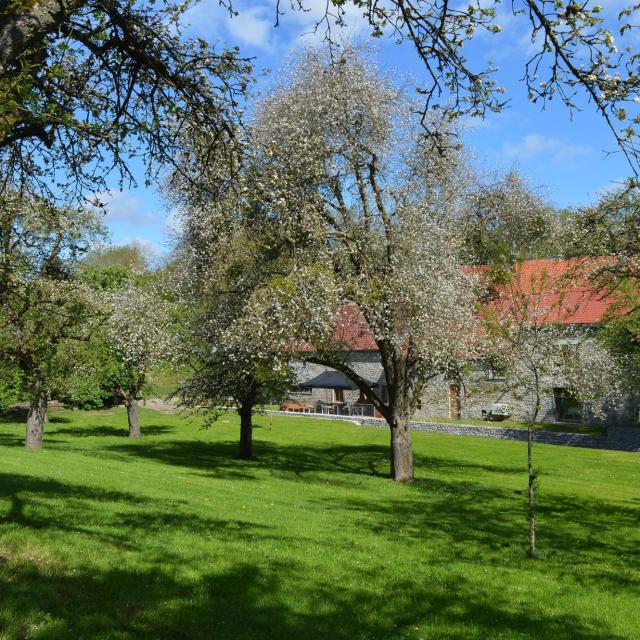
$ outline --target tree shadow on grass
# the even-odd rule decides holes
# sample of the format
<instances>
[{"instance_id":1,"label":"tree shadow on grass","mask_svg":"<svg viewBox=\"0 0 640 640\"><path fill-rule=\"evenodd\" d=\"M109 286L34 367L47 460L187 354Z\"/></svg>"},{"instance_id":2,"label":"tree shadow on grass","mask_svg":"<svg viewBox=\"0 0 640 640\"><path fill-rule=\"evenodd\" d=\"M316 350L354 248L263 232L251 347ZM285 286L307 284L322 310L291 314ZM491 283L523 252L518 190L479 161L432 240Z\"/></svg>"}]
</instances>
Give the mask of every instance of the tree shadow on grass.
<instances>
[{"instance_id":1,"label":"tree shadow on grass","mask_svg":"<svg viewBox=\"0 0 640 640\"><path fill-rule=\"evenodd\" d=\"M25 437L23 431L19 434L5 433L0 433L0 446L24 446Z\"/></svg>"},{"instance_id":2,"label":"tree shadow on grass","mask_svg":"<svg viewBox=\"0 0 640 640\"><path fill-rule=\"evenodd\" d=\"M112 545L118 549L140 550L139 541L132 532L137 530L156 533L185 531L194 534L232 540L241 534L243 539L250 541L259 533L268 536L268 527L241 519L226 519L198 516L184 501L147 498L125 491L106 490L102 488L63 483L50 479L42 479L26 475L0 473L0 526L11 524L33 531L45 531L86 535ZM163 550L162 557L166 561L172 552Z\"/></svg>"},{"instance_id":3,"label":"tree shadow on grass","mask_svg":"<svg viewBox=\"0 0 640 640\"><path fill-rule=\"evenodd\" d=\"M383 445L347 445L313 446L289 444L282 446L272 442L262 441L254 444L255 456L251 461L238 458L238 442L223 441L209 442L198 440L169 440L150 443L134 442L109 446L108 451L156 461L166 464L201 470L217 476L248 477L255 469L268 469L270 473L278 473L288 477L298 477L305 480L311 480L314 474L338 473L358 476L388 478L389 458L389 448ZM455 460L433 456L414 455L416 465L438 471L463 470L489 471L494 473L521 474L525 472L522 467L493 465L476 462Z\"/></svg>"},{"instance_id":4,"label":"tree shadow on grass","mask_svg":"<svg viewBox=\"0 0 640 640\"><path fill-rule=\"evenodd\" d=\"M622 639L610 627L588 625L582 611L572 614L539 606L514 603L498 583L485 583L482 575L469 578L456 571L444 579L433 580L416 568L410 581L395 571L380 573L378 556L362 564L350 563L347 574L329 563L326 573L313 570L303 561L305 538L298 538L297 550L286 558L252 557L252 542L269 539L288 549L286 527L273 528L239 519L208 518L194 514L186 503L17 474L0 473L0 526L10 524L45 540L60 533L82 549L84 541L98 541L105 557L95 558L85 550L74 565L63 564L55 558L24 553L18 544L0 546L0 627L8 638L26 638L35 624L40 638L55 640L83 638L131 638L244 640L296 640L307 637L318 639L483 638L494 637L557 640ZM435 535L450 536L452 549L441 547L443 566L464 549L480 568L496 565L489 540L509 541L519 532L513 491L490 489L471 483L428 480L402 493L401 499L374 497L370 499L336 498L321 507L336 513L355 511L360 526L368 526L379 536L389 537L399 544L409 544L408 536L422 535L426 544ZM162 546L153 553L143 545L157 536L184 532L199 539L210 536L222 543L225 562L211 562L180 547ZM552 509L586 510L590 527L601 505L588 501L575 504L555 502ZM629 527L636 512L610 510L611 526ZM557 572L559 567L542 563L527 565ZM556 541L571 535L571 531L558 531ZM366 509L371 519L360 517ZM315 547L322 538L308 542ZM622 549L612 548L611 557ZM111 554L117 561L105 561Z\"/></svg>"},{"instance_id":5,"label":"tree shadow on grass","mask_svg":"<svg viewBox=\"0 0 640 640\"><path fill-rule=\"evenodd\" d=\"M400 532L404 539L439 541L442 547L451 549L451 554L440 558L445 564L453 558L475 562L479 548L498 563L524 562L524 566L532 563L525 558L528 528L526 495L522 492L474 482L439 479L420 479L412 488L411 495L384 500L378 498L346 497L340 500L331 499L320 503L318 507L360 515L359 524L379 536L396 541ZM587 586L598 584L614 593L640 590L640 557L636 551L640 542L640 507L611 504L603 499L576 495L568 496L549 491L538 496L538 547L542 557L538 564L542 570L562 575L571 573L571 580Z\"/></svg>"},{"instance_id":6,"label":"tree shadow on grass","mask_svg":"<svg viewBox=\"0 0 640 640\"><path fill-rule=\"evenodd\" d=\"M345 495L336 499L334 495L317 508L370 515L360 519L361 526L369 527L375 534L396 539L401 528L404 536L419 538L433 535L458 546L460 557L472 558L478 546L499 555L519 559L524 555L527 531L526 475L523 468L441 457L416 455L416 465L429 470L430 477L418 479L411 487L386 500L375 494L369 499ZM382 445L350 445L315 447L296 445L279 446L273 443L259 442L259 458L248 462L235 458L236 444L227 442L169 441L146 446L116 445L119 452L202 471L214 477L252 479L251 470L265 470L270 476L303 481L312 486L315 481L334 486L352 486L365 476L386 477L388 448ZM538 498L540 550L552 561L554 555L579 567L584 575L592 576L602 569L605 582L607 564L617 568L610 573L614 589L616 575L623 575L625 568L640 572L640 558L635 550L640 542L640 506L615 504L603 499L581 495L569 495L543 489ZM477 471L522 475L522 489L513 489L479 479L475 481L459 478L462 471L468 479ZM630 576L626 583L639 587L638 576Z\"/></svg>"},{"instance_id":7,"label":"tree shadow on grass","mask_svg":"<svg viewBox=\"0 0 640 640\"><path fill-rule=\"evenodd\" d=\"M68 442L67 435L75 438L98 437L109 437L128 438L128 431L127 427L118 426L100 425L84 427L80 426L68 428L55 425L69 421L65 418L55 419L50 419L51 426L45 426L44 443L44 448L53 445L60 445ZM0 446L24 446L24 426L20 424L20 432L12 433L6 432L0 433ZM163 435L173 432L175 428L162 425L148 425L142 428L142 438ZM55 437L60 435L62 438Z\"/></svg>"},{"instance_id":8,"label":"tree shadow on grass","mask_svg":"<svg viewBox=\"0 0 640 640\"><path fill-rule=\"evenodd\" d=\"M49 430L49 435L67 435L77 437L128 437L128 428L123 426L97 425L95 426L80 426L68 428L57 428ZM166 434L175 431L175 428L163 425L141 425L142 437Z\"/></svg>"},{"instance_id":9,"label":"tree shadow on grass","mask_svg":"<svg viewBox=\"0 0 640 640\"><path fill-rule=\"evenodd\" d=\"M26 423L27 418L28 414L28 409L19 408L13 408L3 412L0 412L0 424L22 424Z\"/></svg>"},{"instance_id":10,"label":"tree shadow on grass","mask_svg":"<svg viewBox=\"0 0 640 640\"><path fill-rule=\"evenodd\" d=\"M41 568L36 562L7 560L0 568L0 587L3 597L0 621L4 623L6 638L23 638L29 626L39 625L39 638L58 640L77 638L250 640L351 639L384 640L427 637L449 639L501 637L546 640L621 640L622 636L601 625L596 630L572 614L547 613L537 608L514 610L505 598L461 577L435 584L397 579L387 579L383 593L367 586L347 587L326 582L321 576L307 574L301 566L277 561L267 566L249 561L233 564L221 570L205 572L197 579L181 579L168 567L87 569L68 571L51 566ZM428 625L429 635L418 633L418 625Z\"/></svg>"}]
</instances>

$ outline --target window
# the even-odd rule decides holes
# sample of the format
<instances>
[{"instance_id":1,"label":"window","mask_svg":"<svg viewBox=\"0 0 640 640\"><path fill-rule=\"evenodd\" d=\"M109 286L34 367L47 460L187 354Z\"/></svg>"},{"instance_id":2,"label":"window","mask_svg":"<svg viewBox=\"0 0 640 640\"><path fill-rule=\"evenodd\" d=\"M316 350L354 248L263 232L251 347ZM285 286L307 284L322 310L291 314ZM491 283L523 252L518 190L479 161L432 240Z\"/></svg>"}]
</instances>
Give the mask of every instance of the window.
<instances>
[{"instance_id":1,"label":"window","mask_svg":"<svg viewBox=\"0 0 640 640\"><path fill-rule=\"evenodd\" d=\"M571 395L569 391L565 388L554 388L554 398L556 409L556 420L563 422L578 422L581 418L582 405L581 402Z\"/></svg>"},{"instance_id":2,"label":"window","mask_svg":"<svg viewBox=\"0 0 640 640\"><path fill-rule=\"evenodd\" d=\"M300 394L301 395L311 395L312 393L312 388L307 386L298 386L296 389L296 393Z\"/></svg>"},{"instance_id":3,"label":"window","mask_svg":"<svg viewBox=\"0 0 640 640\"><path fill-rule=\"evenodd\" d=\"M343 389L339 389L335 388L337 389L333 389L333 401L336 402L344 402L344 391Z\"/></svg>"}]
</instances>

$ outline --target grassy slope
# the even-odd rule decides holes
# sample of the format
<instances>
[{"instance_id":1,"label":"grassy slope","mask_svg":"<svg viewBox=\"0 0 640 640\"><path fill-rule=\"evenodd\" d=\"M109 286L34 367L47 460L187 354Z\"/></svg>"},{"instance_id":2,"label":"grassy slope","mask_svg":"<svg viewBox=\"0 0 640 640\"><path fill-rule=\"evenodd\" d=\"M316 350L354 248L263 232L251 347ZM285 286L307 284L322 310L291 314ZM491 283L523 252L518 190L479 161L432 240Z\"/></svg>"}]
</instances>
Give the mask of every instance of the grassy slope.
<instances>
[{"instance_id":1,"label":"grassy slope","mask_svg":"<svg viewBox=\"0 0 640 640\"><path fill-rule=\"evenodd\" d=\"M388 434L384 430L295 417L257 417L256 449L259 459L248 463L235 459L237 424L233 416L204 433L194 422L146 411L142 416L147 435L140 442L127 441L123 410L107 413L56 413L48 427L46 450L32 453L21 449L22 425L0 423L0 638L83 639L165 638L272 639L459 638L611 639L640 637L640 460L635 454L537 446L537 459L542 470L540 536L544 559L533 563L525 559L525 447L520 443L415 433L417 483L400 487L385 479Z\"/></svg>"},{"instance_id":2,"label":"grassy slope","mask_svg":"<svg viewBox=\"0 0 640 640\"><path fill-rule=\"evenodd\" d=\"M186 370L178 370L168 367L159 367L151 371L145 390L145 396L150 397L165 398L176 391L183 380L184 380L188 373Z\"/></svg>"}]
</instances>

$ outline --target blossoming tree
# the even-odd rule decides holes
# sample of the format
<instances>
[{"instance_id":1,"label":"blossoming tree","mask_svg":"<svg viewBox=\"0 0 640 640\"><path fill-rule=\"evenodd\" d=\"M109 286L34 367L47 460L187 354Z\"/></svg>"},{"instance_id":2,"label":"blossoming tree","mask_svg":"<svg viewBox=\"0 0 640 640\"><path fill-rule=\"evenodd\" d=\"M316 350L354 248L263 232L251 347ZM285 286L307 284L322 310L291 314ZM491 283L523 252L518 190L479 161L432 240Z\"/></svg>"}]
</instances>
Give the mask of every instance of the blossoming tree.
<instances>
[{"instance_id":1,"label":"blossoming tree","mask_svg":"<svg viewBox=\"0 0 640 640\"><path fill-rule=\"evenodd\" d=\"M349 48L337 61L312 50L302 55L277 87L257 106L252 145L260 169L251 189L263 204L260 212L288 242L294 272L313 268L323 273L309 298L296 288L278 281L273 288L277 305L269 314L288 313L290 329L298 328L293 344L310 317L323 318L326 325L309 333L303 358L338 369L350 378L388 421L391 437L391 475L397 481L411 481L413 474L410 422L426 381L440 374L453 376L473 353L473 278L461 268L462 235L459 222L469 176L461 149L438 151L423 137L412 114L415 106L396 82L365 61L363 53ZM343 304L356 305L374 339L384 372L386 398L356 370L346 345L335 339Z\"/></svg>"},{"instance_id":2,"label":"blossoming tree","mask_svg":"<svg viewBox=\"0 0 640 640\"><path fill-rule=\"evenodd\" d=\"M215 420L231 406L237 413L240 419L239 457L246 459L253 458L253 415L259 405L277 402L286 397L293 381L286 366L274 367L272 361L257 357L253 350L254 344L247 340L237 339L227 327L214 335L198 336L199 340L195 340L193 335L187 344L196 346L197 351L191 350L187 361L191 368L191 374L179 388L178 393L182 406L191 410L205 413L209 423Z\"/></svg>"},{"instance_id":3,"label":"blossoming tree","mask_svg":"<svg viewBox=\"0 0 640 640\"><path fill-rule=\"evenodd\" d=\"M147 382L150 370L171 358L174 350L174 335L171 329L171 305L152 290L139 286L129 281L124 287L104 293L104 305L108 314L104 330L104 339L111 352L108 361L108 375L115 394L120 397L126 406L130 438L140 438L141 431L137 408L137 404L144 386Z\"/></svg>"},{"instance_id":4,"label":"blossoming tree","mask_svg":"<svg viewBox=\"0 0 640 640\"><path fill-rule=\"evenodd\" d=\"M87 245L101 235L101 226L93 213L53 206L46 201L11 193L0 198L0 359L19 372L20 386L26 390L30 403L27 421L25 447L42 448L51 382L57 373L57 358L62 344L69 340L87 338L87 318L95 314L95 301L90 288L76 277L75 268Z\"/></svg>"},{"instance_id":5,"label":"blossoming tree","mask_svg":"<svg viewBox=\"0 0 640 640\"><path fill-rule=\"evenodd\" d=\"M534 559L537 555L536 534L536 505L538 478L533 459L534 430L541 413L543 397L552 394L555 387L563 387L569 397L581 403L584 411L603 418L605 405L620 399L623 376L617 360L599 341L595 329L588 327L578 328L572 324L573 315L584 300L570 301L563 293L569 283L566 278L577 277L578 269L571 270L562 279L545 272L531 276L529 283L523 283L518 263L512 274L511 283L504 286L500 298L492 301L484 313L487 331L485 343L490 344L493 339L493 356L506 377L505 386L524 399L531 402L527 423L528 430L527 447L528 472L529 532L528 556Z\"/></svg>"},{"instance_id":6,"label":"blossoming tree","mask_svg":"<svg viewBox=\"0 0 640 640\"><path fill-rule=\"evenodd\" d=\"M224 165L221 176L210 172L197 182L198 188L193 190L191 178L182 183L183 174L191 169L189 163L174 179L172 194L181 211L182 235L177 255L174 284L183 310L178 358L191 372L177 393L183 407L205 413L212 422L231 404L240 416L240 458L253 457L252 418L257 405L284 400L292 383L288 357L274 336L278 324L275 317L266 315L258 293L265 284L287 272L291 256L268 224L262 223L252 215L258 205L245 186L252 171L241 171L235 177L232 188L220 188L228 169ZM197 155L200 149L196 143L192 149Z\"/></svg>"}]
</instances>

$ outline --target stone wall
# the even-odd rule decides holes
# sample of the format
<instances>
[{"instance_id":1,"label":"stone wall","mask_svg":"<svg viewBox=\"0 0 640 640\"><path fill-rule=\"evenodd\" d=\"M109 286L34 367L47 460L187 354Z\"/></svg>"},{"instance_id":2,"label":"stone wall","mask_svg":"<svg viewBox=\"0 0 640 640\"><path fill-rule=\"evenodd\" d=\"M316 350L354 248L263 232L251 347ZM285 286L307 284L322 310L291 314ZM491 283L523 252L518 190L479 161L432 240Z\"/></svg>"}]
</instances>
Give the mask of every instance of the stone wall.
<instances>
[{"instance_id":1,"label":"stone wall","mask_svg":"<svg viewBox=\"0 0 640 640\"><path fill-rule=\"evenodd\" d=\"M549 431L536 431L534 435L535 442L545 444L601 449L608 449L633 452L640 452L640 427L632 428L622 428L610 427L607 435L578 434ZM412 422L411 427L412 431L439 433L451 435L483 437L505 440L527 441L527 429L517 429L501 427L442 423L434 422ZM385 420L374 418L362 418L356 417L348 418L315 414L303 414L307 417L322 419L337 420L354 423L363 426L381 428L389 428ZM300 416L302 414L281 412L269 412L284 415Z\"/></svg>"},{"instance_id":2,"label":"stone wall","mask_svg":"<svg viewBox=\"0 0 640 640\"><path fill-rule=\"evenodd\" d=\"M461 388L461 411L460 418L465 419L482 419L482 410L489 411L493 403L505 403L509 405L512 419L525 421L530 418L532 403L531 399L520 397L504 389L503 381L488 379L485 371L478 370L470 373ZM427 385L423 394L421 406L415 414L419 418L436 419L454 417L449 415L449 391L450 383L440 376ZM542 405L537 421L550 422L555 421L555 401L553 396L543 396Z\"/></svg>"}]
</instances>

